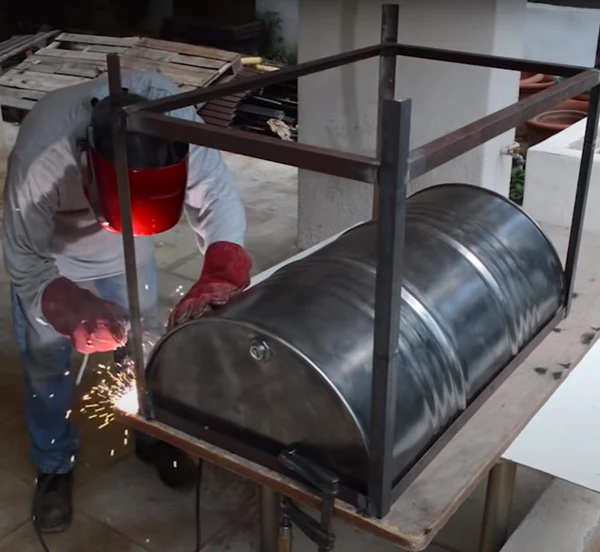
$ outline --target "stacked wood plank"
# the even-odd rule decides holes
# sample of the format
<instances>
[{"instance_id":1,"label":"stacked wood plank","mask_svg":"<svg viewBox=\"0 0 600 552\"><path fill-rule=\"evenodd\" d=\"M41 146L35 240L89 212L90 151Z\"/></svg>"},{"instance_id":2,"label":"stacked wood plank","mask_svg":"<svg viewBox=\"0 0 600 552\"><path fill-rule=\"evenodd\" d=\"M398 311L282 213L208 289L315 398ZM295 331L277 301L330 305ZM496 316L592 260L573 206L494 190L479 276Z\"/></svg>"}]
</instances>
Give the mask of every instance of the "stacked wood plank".
<instances>
[{"instance_id":1,"label":"stacked wood plank","mask_svg":"<svg viewBox=\"0 0 600 552\"><path fill-rule=\"evenodd\" d=\"M148 38L132 37L115 37L61 33L51 44L36 51L21 63L0 76L0 105L26 111L30 110L40 98L50 91L96 78L107 70L106 55L113 52L120 54L122 67L126 69L158 71L170 77L179 87L181 92L207 86L225 75L235 75L241 66L239 54L211 48Z\"/></svg>"},{"instance_id":2,"label":"stacked wood plank","mask_svg":"<svg viewBox=\"0 0 600 552\"><path fill-rule=\"evenodd\" d=\"M58 35L60 31L50 31L46 32L41 32L30 35L16 35L0 43L0 66L15 59L29 51L46 45L51 40Z\"/></svg>"}]
</instances>

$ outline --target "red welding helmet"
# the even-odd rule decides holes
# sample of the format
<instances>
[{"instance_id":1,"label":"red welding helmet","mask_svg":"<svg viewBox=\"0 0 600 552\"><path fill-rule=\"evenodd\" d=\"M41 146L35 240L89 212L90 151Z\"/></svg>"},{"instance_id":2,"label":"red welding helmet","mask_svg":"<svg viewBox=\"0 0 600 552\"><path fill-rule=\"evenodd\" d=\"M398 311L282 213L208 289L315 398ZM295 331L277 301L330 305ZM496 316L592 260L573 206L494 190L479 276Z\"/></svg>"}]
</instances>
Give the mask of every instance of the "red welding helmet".
<instances>
[{"instance_id":1,"label":"red welding helmet","mask_svg":"<svg viewBox=\"0 0 600 552\"><path fill-rule=\"evenodd\" d=\"M171 229L179 221L183 207L187 182L189 145L137 132L127 132L128 177L130 190L133 233L137 236L157 234ZM113 157L113 143L110 114L111 110L110 99L106 98L100 101L93 99L92 124L88 127L86 139L80 142L82 155L84 191L98 221L104 228L121 234L122 229L116 172ZM123 90L122 105L143 101L141 97Z\"/></svg>"}]
</instances>

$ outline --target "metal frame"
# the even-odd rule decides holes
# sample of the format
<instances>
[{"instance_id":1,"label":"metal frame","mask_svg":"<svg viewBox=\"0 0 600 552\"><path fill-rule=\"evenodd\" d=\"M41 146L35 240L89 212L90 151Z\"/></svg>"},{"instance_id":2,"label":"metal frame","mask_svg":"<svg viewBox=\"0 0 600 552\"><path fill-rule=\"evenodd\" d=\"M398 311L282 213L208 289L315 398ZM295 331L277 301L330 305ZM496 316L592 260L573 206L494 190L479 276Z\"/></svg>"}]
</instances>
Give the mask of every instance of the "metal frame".
<instances>
[{"instance_id":1,"label":"metal frame","mask_svg":"<svg viewBox=\"0 0 600 552\"><path fill-rule=\"evenodd\" d=\"M381 44L301 64L264 75L125 107L119 106L120 88L119 56L108 54L108 70L111 94L114 100L115 148L129 299L132 318L132 337L141 415L148 416L150 406L146 395L136 270L124 136L128 129L303 168L322 173L376 185L381 198L378 216L378 259L376 283L369 487L368 496L371 514L383 518L395 499L506 378L569 312L581 238L600 110L600 53L593 68L553 64L502 57L412 46L397 43L398 5L383 5ZM396 380L394 370L398 354L405 201L409 181L515 127L520 123L563 101L592 89L565 268L566 286L563 308L532 341L481 393L400 481L394 481L390 465L395 413ZM377 158L275 139L244 132L218 128L167 116L162 113L242 91L271 85L376 56L380 57L379 99L380 103ZM410 151L409 144L411 101L394 101L396 56L403 56L517 71L533 71L568 77L560 83Z\"/></svg>"}]
</instances>

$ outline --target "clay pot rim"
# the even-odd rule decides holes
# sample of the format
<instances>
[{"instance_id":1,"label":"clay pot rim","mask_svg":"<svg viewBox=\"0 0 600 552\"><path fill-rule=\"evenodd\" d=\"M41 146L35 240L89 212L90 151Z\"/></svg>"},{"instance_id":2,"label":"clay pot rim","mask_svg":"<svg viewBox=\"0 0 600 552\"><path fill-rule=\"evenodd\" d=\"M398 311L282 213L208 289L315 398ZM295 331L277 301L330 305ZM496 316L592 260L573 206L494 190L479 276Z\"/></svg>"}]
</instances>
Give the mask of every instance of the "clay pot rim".
<instances>
[{"instance_id":1,"label":"clay pot rim","mask_svg":"<svg viewBox=\"0 0 600 552\"><path fill-rule=\"evenodd\" d=\"M544 112L526 121L526 125L534 128L560 131L574 124L587 117L587 113L586 112L574 109L557 109ZM554 122L544 119L549 117L564 117L570 119L576 119L567 125L565 122L561 123Z\"/></svg>"},{"instance_id":2,"label":"clay pot rim","mask_svg":"<svg viewBox=\"0 0 600 552\"><path fill-rule=\"evenodd\" d=\"M542 81L544 77L544 73L539 73L521 72L520 77L520 82L521 84L530 83L536 83ZM524 75L530 75L525 77L524 76Z\"/></svg>"},{"instance_id":3,"label":"clay pot rim","mask_svg":"<svg viewBox=\"0 0 600 552\"><path fill-rule=\"evenodd\" d=\"M555 84L555 78L554 76L541 73L537 73L530 76L520 80L519 86L521 90L537 90L547 88Z\"/></svg>"}]
</instances>

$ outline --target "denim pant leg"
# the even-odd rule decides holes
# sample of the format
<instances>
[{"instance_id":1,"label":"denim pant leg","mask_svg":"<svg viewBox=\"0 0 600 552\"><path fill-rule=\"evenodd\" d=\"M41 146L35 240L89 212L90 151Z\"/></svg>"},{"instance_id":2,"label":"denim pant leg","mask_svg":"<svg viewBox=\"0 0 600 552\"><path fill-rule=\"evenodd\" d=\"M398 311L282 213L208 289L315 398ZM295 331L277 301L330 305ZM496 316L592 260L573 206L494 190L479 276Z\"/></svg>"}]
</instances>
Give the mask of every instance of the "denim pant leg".
<instances>
[{"instance_id":1,"label":"denim pant leg","mask_svg":"<svg viewBox=\"0 0 600 552\"><path fill-rule=\"evenodd\" d=\"M57 333L52 327L41 323L31 316L22 306L20 299L13 289L11 295L13 327L24 371L24 401L26 418L31 444L31 457L38 470L43 473L65 473L71 470L78 451L78 438L74 427L69 418L73 402L74 388L74 381L70 373L71 346L70 341Z\"/></svg>"},{"instance_id":2,"label":"denim pant leg","mask_svg":"<svg viewBox=\"0 0 600 552\"><path fill-rule=\"evenodd\" d=\"M158 276L154 256L149 262L138 268L138 290L143 330L162 335L164 331L164 324L161 320L158 305ZM99 295L104 299L112 301L128 308L128 299L126 279L125 273L114 276L98 280L94 282ZM135 436L136 440L148 443L153 443L157 441L148 435L136 432Z\"/></svg>"}]
</instances>

